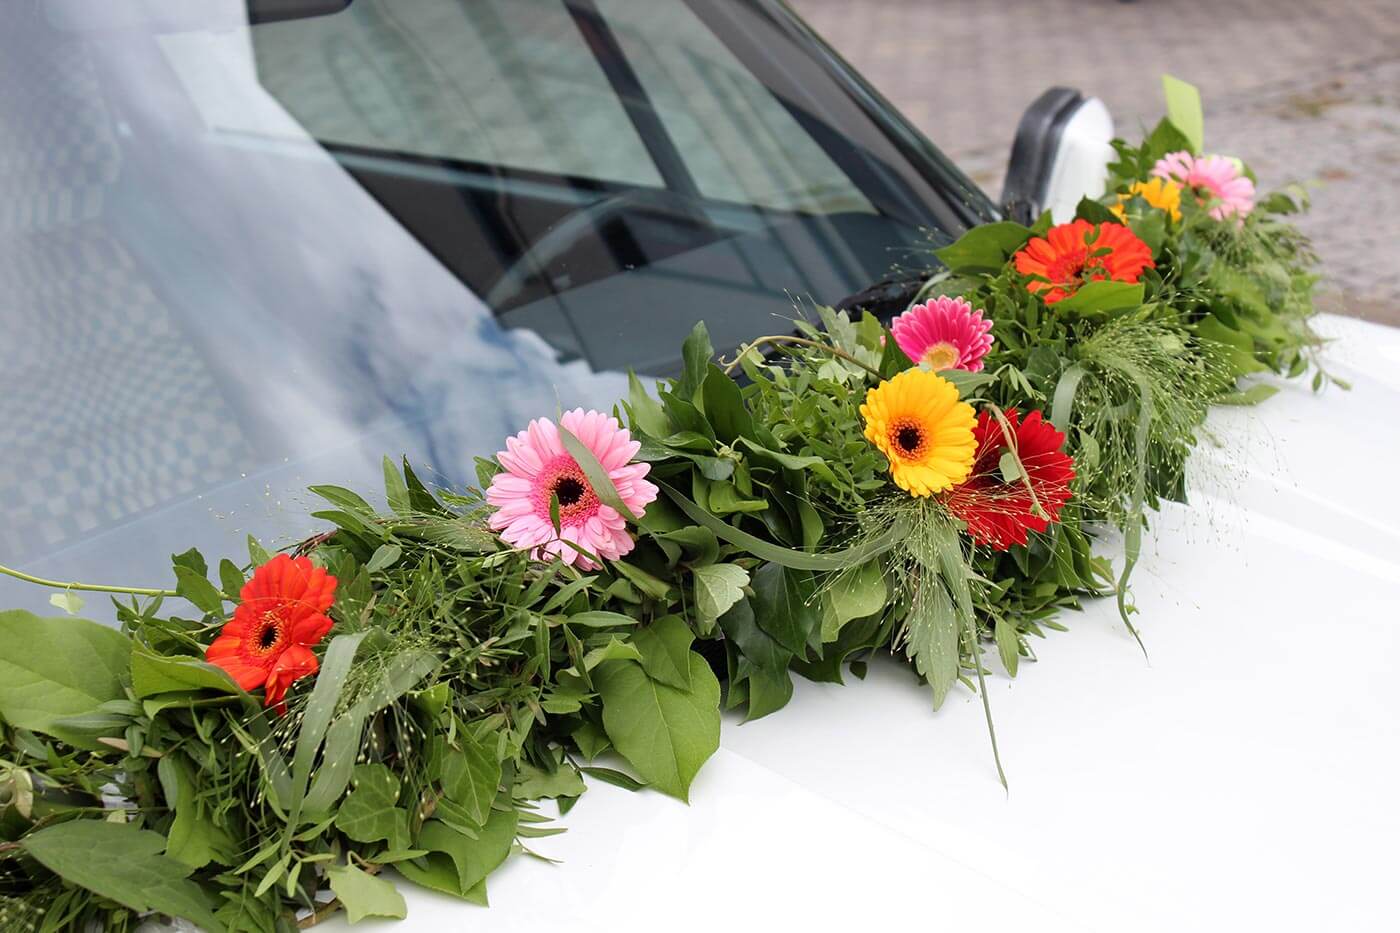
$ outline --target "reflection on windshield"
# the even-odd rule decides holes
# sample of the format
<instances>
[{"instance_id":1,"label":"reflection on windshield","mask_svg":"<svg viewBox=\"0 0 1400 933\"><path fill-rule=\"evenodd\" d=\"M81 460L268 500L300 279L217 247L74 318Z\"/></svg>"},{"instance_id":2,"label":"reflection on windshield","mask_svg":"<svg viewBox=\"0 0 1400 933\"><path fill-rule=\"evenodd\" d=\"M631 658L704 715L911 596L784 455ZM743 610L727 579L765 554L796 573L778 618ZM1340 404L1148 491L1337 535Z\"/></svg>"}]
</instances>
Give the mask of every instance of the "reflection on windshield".
<instances>
[{"instance_id":1,"label":"reflection on windshield","mask_svg":"<svg viewBox=\"0 0 1400 933\"><path fill-rule=\"evenodd\" d=\"M410 5L358 1L331 17L248 27L242 0L133 6L56 0L9 11L0 42L0 326L7 358L0 375L0 550L5 562L48 577L145 584L167 578L164 555L194 545L213 555L238 555L248 532L280 545L308 532L309 482L377 488L382 454L406 455L442 484L472 482L474 456L489 454L530 418L575 406L609 409L625 391L627 367L660 374L674 365L681 335L704 316L722 348L782 326L795 293L831 302L862 287L901 260L948 209L909 177L872 183L871 166L894 172L891 152L821 146L802 120L841 120L841 99L759 97L758 78L726 97L723 85L746 73L718 41L696 18L691 69L714 83L710 109L687 115L657 61L642 54L648 19L626 17L624 0L581 4L616 19L615 47L637 55L633 79L648 84L676 140L739 100L749 121L807 160L819 185L793 188L768 153L729 165L713 147L688 166L698 200L676 202L645 143L613 172L582 162L543 166L547 144L496 165L500 141L474 138L464 125L382 146L401 108L486 106L467 83L452 100L431 101L400 78L433 76L436 59L417 44L433 21L410 26ZM318 140L307 98L288 106L289 83L267 77L278 54L261 40L336 21L338 39L305 45L298 96L351 79L368 82L351 96L364 125ZM536 30L508 4L450 4L421 0L412 11L455 9L459 31L496 9L495 54L538 55L554 49L581 3L570 0ZM549 128L549 115L523 110L503 124L523 140L534 123L541 137L603 132L589 126ZM619 120L615 62L592 77L593 113ZM46 609L46 595L0 580L0 604ZM400 44L391 56L369 39L391 33ZM616 128L621 150L635 113ZM501 72L520 94L521 70ZM378 30L343 31L362 21Z\"/></svg>"}]
</instances>

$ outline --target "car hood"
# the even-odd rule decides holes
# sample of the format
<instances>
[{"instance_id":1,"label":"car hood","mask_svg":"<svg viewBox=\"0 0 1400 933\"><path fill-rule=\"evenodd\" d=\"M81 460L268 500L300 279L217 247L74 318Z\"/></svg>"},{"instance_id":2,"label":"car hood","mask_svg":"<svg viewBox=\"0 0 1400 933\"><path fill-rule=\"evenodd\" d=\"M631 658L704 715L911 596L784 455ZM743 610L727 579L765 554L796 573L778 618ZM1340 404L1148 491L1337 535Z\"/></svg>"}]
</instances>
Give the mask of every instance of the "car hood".
<instances>
[{"instance_id":1,"label":"car hood","mask_svg":"<svg viewBox=\"0 0 1400 933\"><path fill-rule=\"evenodd\" d=\"M1146 658L1105 599L1060 618L1071 630L1034 644L1040 663L1024 665L1015 685L998 670L988 684L1010 791L996 780L980 703L969 691L956 692L937 713L909 670L893 662L872 664L868 677L842 686L799 681L789 707L755 723L726 718L720 750L696 778L687 806L648 790L634 794L597 782L563 821L569 832L529 843L560 866L516 856L490 879L490 910L402 884L410 919L395 930L535 931L565 920L579 930L861 928L963 923L996 929L1176 931L1201 927L1280 930L1377 929L1394 917L1387 892L1400 813L1390 802L1400 773L1394 718L1400 699L1393 658L1400 652L1400 499L1386 489L1400 440L1392 421L1374 415L1400 408L1400 331L1324 316L1319 328L1337 340L1323 354L1329 370L1354 386L1315 394L1301 381L1279 383L1280 393L1261 407L1216 410L1193 464L1191 506L1167 504L1153 522L1132 586Z\"/></svg>"}]
</instances>

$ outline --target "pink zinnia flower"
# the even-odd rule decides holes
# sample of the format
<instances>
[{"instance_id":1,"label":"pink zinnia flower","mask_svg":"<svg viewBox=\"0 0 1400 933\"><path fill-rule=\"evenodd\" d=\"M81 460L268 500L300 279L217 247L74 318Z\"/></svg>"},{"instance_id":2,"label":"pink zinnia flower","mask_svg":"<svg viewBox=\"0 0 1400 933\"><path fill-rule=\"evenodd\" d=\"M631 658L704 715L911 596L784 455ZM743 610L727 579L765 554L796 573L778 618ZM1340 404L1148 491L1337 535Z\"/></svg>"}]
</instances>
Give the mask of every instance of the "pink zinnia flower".
<instances>
[{"instance_id":1,"label":"pink zinnia flower","mask_svg":"<svg viewBox=\"0 0 1400 933\"><path fill-rule=\"evenodd\" d=\"M1254 182L1244 174L1236 161L1224 156L1214 155L1197 158L1187 151L1169 153L1156 163L1151 174L1158 177L1178 182L1184 186L1209 195L1212 206L1209 211L1211 217L1218 220L1234 217L1242 218L1253 210Z\"/></svg>"},{"instance_id":2,"label":"pink zinnia flower","mask_svg":"<svg viewBox=\"0 0 1400 933\"><path fill-rule=\"evenodd\" d=\"M976 310L964 299L941 296L930 301L914 306L893 320L891 331L900 349L914 362L935 371L958 369L974 372L983 370L983 359L994 342L989 332L993 322L984 319L982 310Z\"/></svg>"},{"instance_id":3,"label":"pink zinnia flower","mask_svg":"<svg viewBox=\"0 0 1400 933\"><path fill-rule=\"evenodd\" d=\"M557 556L565 563L586 571L599 567L578 549L612 561L628 553L635 547L622 516L615 509L601 502L574 458L566 452L555 423L543 418L530 421L527 429L506 440L506 450L497 453L497 460L504 469L493 478L485 498L496 508L488 523L506 541L517 548L533 548L537 560ZM560 422L598 458L627 508L638 518L658 494L657 486L645 480L650 464L629 462L641 446L614 418L597 411L576 409L563 414ZM552 497L559 499L559 533L555 532L550 513Z\"/></svg>"}]
</instances>

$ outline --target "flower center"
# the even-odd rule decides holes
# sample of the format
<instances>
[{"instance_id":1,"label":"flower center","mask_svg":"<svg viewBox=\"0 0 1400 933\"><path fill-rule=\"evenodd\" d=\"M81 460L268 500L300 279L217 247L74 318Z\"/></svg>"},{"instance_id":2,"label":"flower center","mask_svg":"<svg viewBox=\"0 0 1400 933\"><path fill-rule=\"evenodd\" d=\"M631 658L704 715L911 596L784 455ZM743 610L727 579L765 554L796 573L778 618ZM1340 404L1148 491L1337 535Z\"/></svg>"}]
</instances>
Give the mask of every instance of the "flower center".
<instances>
[{"instance_id":1,"label":"flower center","mask_svg":"<svg viewBox=\"0 0 1400 933\"><path fill-rule=\"evenodd\" d=\"M554 489L554 494L558 499L561 506L566 508L575 504L582 498L586 490L584 484L572 476L565 476L556 482Z\"/></svg>"},{"instance_id":2,"label":"flower center","mask_svg":"<svg viewBox=\"0 0 1400 933\"><path fill-rule=\"evenodd\" d=\"M925 433L921 425L911 421L900 421L891 425L890 436L892 444L901 456L908 458L916 458L922 451L925 445Z\"/></svg>"},{"instance_id":3,"label":"flower center","mask_svg":"<svg viewBox=\"0 0 1400 933\"><path fill-rule=\"evenodd\" d=\"M950 369L956 366L960 358L960 354L957 348L949 342L945 341L931 345L923 354L921 362L934 372Z\"/></svg>"},{"instance_id":4,"label":"flower center","mask_svg":"<svg viewBox=\"0 0 1400 933\"><path fill-rule=\"evenodd\" d=\"M1057 259L1051 264L1048 277L1053 285L1062 286L1076 286L1080 284L1089 262L1088 248L1084 250L1065 255Z\"/></svg>"},{"instance_id":5,"label":"flower center","mask_svg":"<svg viewBox=\"0 0 1400 933\"><path fill-rule=\"evenodd\" d=\"M597 513L600 501L589 484L581 469L571 457L563 456L546 467L541 485L537 487L536 514L547 519L549 515L551 498L558 500L560 525L578 525Z\"/></svg>"},{"instance_id":6,"label":"flower center","mask_svg":"<svg viewBox=\"0 0 1400 933\"><path fill-rule=\"evenodd\" d=\"M268 612L262 616L254 641L254 654L265 655L271 653L279 646L282 639L283 631L282 620L276 613Z\"/></svg>"}]
</instances>

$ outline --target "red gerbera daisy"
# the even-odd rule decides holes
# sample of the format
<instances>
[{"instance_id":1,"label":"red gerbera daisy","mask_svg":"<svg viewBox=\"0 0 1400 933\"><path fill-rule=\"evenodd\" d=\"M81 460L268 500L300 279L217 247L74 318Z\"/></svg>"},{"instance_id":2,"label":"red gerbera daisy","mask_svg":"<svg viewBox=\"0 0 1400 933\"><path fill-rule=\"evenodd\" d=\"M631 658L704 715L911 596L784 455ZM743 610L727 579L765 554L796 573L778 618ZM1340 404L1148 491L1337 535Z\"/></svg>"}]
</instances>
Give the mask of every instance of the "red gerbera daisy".
<instances>
[{"instance_id":1,"label":"red gerbera daisy","mask_svg":"<svg viewBox=\"0 0 1400 933\"><path fill-rule=\"evenodd\" d=\"M1004 412L1014 437L1019 458L1034 492L1034 500L1023 479L1006 482L999 464L1008 447L999 420L988 410L981 411L974 433L977 445L973 469L967 481L951 490L943 499L948 510L967 524L967 530L975 543L1003 551L1014 544L1026 545L1029 531L1044 532L1051 522L1059 521L1059 513L1071 495L1070 484L1075 474L1072 458L1061 450L1065 437L1036 410L1021 420L1015 408ZM1043 512L1037 513L1034 503L1038 502Z\"/></svg>"},{"instance_id":2,"label":"red gerbera daisy","mask_svg":"<svg viewBox=\"0 0 1400 933\"><path fill-rule=\"evenodd\" d=\"M1138 282L1144 270L1153 264L1151 249L1127 227L1116 223L1093 224L1080 218L1070 223L1052 227L1045 237L1032 238L1014 257L1017 272L1035 277L1026 286L1032 293L1039 293L1048 305L1073 295L1086 282L1106 280Z\"/></svg>"},{"instance_id":3,"label":"red gerbera daisy","mask_svg":"<svg viewBox=\"0 0 1400 933\"><path fill-rule=\"evenodd\" d=\"M240 591L240 604L206 652L206 660L228 672L243 690L265 687L265 704L285 712L284 697L291 683L318 670L318 661L310 648L322 640L334 623L326 614L333 603L337 580L320 567L314 566L308 557L291 558L281 553L257 569Z\"/></svg>"}]
</instances>

